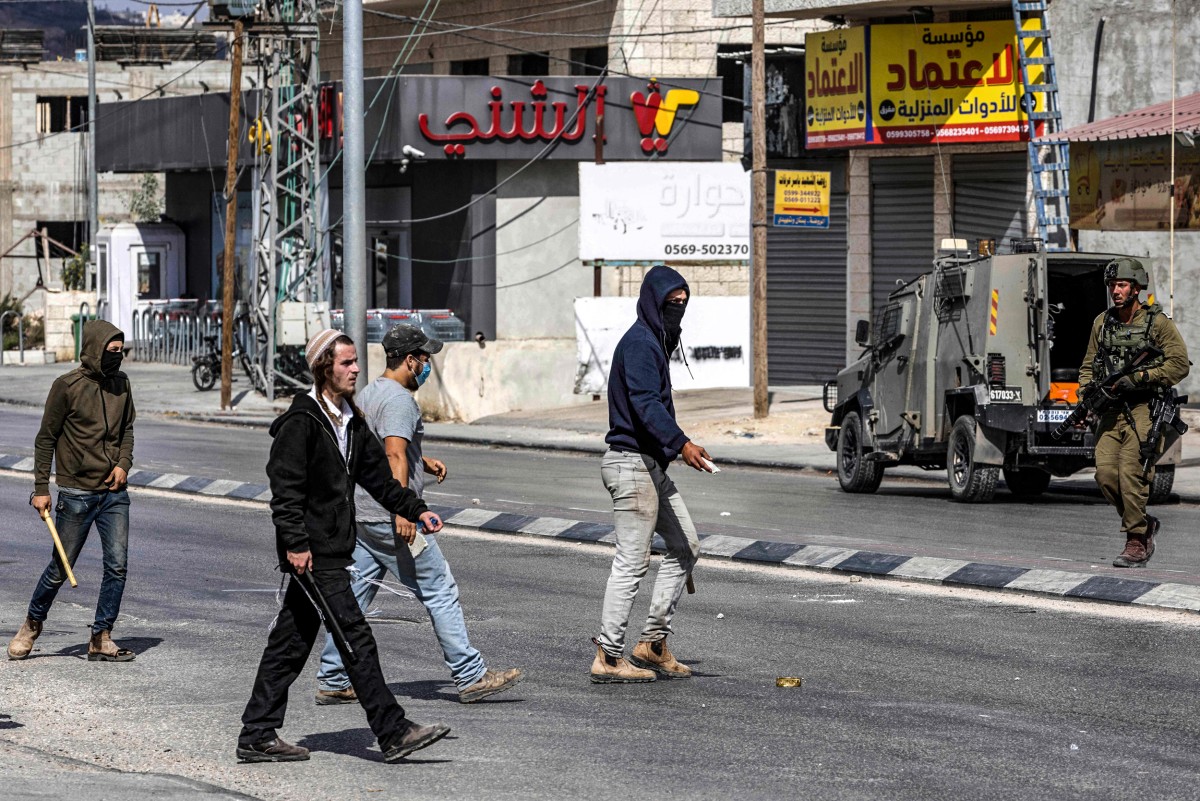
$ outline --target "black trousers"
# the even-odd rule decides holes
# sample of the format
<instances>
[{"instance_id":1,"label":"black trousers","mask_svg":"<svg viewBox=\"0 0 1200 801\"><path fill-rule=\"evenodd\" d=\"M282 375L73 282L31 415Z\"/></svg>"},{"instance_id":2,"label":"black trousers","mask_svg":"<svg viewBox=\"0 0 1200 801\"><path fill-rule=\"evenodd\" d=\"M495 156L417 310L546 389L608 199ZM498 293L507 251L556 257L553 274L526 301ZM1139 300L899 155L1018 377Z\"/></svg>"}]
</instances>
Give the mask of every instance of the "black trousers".
<instances>
[{"instance_id":1,"label":"black trousers","mask_svg":"<svg viewBox=\"0 0 1200 801\"><path fill-rule=\"evenodd\" d=\"M251 697L243 714L239 745L248 747L276 737L277 731L284 724L289 688L304 669L321 626L320 616L296 578L292 577L288 583L283 605L260 662ZM351 591L349 574L345 569L314 570L312 576L326 597L331 611L336 617L357 657L353 663L342 654L353 687L367 716L370 728L382 745L400 737L409 725L404 712L387 686L380 666L376 644L370 628Z\"/></svg>"}]
</instances>

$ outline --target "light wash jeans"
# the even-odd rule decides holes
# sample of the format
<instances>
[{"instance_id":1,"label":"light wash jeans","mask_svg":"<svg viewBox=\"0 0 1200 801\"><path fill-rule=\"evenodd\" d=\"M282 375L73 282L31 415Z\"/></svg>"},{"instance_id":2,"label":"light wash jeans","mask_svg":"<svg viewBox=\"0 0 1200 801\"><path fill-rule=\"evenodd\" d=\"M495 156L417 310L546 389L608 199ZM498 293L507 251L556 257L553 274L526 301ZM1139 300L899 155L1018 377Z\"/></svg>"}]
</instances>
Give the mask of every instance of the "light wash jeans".
<instances>
[{"instance_id":1,"label":"light wash jeans","mask_svg":"<svg viewBox=\"0 0 1200 801\"><path fill-rule=\"evenodd\" d=\"M126 490L90 492L68 488L60 488L56 505L56 526L70 565L74 567L94 523L100 535L103 558L103 573L92 632L112 631L119 612L127 575L129 510L129 497ZM45 621L59 590L67 578L54 551L36 586L28 608L28 616L34 621Z\"/></svg>"},{"instance_id":2,"label":"light wash jeans","mask_svg":"<svg viewBox=\"0 0 1200 801\"><path fill-rule=\"evenodd\" d=\"M379 580L390 570L426 608L453 680L460 691L480 680L486 671L486 666L480 653L470 644L456 582L434 536L424 532L428 545L414 561L408 547L402 547L398 558L394 547L380 544L394 542L393 526L389 523L360 523L354 557L356 570L365 578ZM340 654L328 635L326 645L321 655L318 683L321 690L334 691L350 688L351 683ZM378 592L377 586L352 575L351 588L364 614Z\"/></svg>"},{"instance_id":3,"label":"light wash jeans","mask_svg":"<svg viewBox=\"0 0 1200 801\"><path fill-rule=\"evenodd\" d=\"M656 642L671 633L671 621L689 574L699 557L699 542L694 525L681 496L664 469L651 458L642 454L609 450L603 457L601 471L603 481L613 500L615 525L616 549L604 599L599 640L602 649L612 657L623 657L626 631L634 600L650 562L652 536L657 532L665 542L667 549L658 571L648 616L639 641Z\"/></svg>"}]
</instances>

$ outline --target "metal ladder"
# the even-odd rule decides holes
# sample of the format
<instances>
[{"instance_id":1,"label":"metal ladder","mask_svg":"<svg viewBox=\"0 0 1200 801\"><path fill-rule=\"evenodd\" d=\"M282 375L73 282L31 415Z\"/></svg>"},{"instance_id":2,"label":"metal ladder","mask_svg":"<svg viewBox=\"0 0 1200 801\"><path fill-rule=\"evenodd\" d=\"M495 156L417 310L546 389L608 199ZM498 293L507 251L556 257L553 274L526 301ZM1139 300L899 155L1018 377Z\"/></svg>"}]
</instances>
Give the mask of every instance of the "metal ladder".
<instances>
[{"instance_id":1,"label":"metal ladder","mask_svg":"<svg viewBox=\"0 0 1200 801\"><path fill-rule=\"evenodd\" d=\"M1012 5L1018 44L1019 71L1024 93L1023 104L1026 108L1028 131L1028 160L1032 176L1039 235L1047 251L1067 251L1073 249L1069 231L1069 146L1066 140L1053 136L1062 130L1062 115L1060 109L1055 65L1046 15L1047 0L1013 0ZM1041 110L1028 110L1036 92L1046 99ZM1042 138L1035 141L1039 121L1043 123ZM1037 67L1042 68L1037 83L1032 80ZM1041 56L1028 55L1040 45ZM1037 25L1026 29L1028 21L1036 21Z\"/></svg>"}]
</instances>

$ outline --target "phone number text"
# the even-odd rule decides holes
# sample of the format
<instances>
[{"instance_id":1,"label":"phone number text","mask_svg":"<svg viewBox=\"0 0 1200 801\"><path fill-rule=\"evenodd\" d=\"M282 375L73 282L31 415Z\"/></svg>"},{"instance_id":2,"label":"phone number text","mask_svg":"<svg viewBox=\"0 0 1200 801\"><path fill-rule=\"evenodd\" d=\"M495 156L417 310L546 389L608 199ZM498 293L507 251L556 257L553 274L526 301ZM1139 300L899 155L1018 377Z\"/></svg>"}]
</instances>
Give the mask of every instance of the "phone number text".
<instances>
[{"instance_id":1,"label":"phone number text","mask_svg":"<svg viewBox=\"0 0 1200 801\"><path fill-rule=\"evenodd\" d=\"M749 244L721 244L669 244L665 246L664 251L666 256L736 256L749 254Z\"/></svg>"}]
</instances>

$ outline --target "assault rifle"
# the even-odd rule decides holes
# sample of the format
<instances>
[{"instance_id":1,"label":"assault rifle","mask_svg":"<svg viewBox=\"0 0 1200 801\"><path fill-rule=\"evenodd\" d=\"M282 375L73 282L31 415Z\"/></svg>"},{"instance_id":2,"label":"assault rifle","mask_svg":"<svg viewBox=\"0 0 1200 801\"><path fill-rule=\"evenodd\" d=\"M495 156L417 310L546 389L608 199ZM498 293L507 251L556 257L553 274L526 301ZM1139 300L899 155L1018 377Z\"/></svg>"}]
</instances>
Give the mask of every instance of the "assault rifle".
<instances>
[{"instance_id":1,"label":"assault rifle","mask_svg":"<svg viewBox=\"0 0 1200 801\"><path fill-rule=\"evenodd\" d=\"M1115 403L1119 396L1113 387L1122 378L1131 375L1149 363L1164 356L1164 351L1152 345L1147 345L1133 355L1124 367L1098 381L1094 381L1080 390L1078 404L1071 413L1051 434L1053 440L1059 440L1072 428L1084 422L1089 414L1100 415Z\"/></svg>"},{"instance_id":2,"label":"assault rifle","mask_svg":"<svg viewBox=\"0 0 1200 801\"><path fill-rule=\"evenodd\" d=\"M1169 427L1182 436L1188 431L1189 425L1178 416L1178 409L1188 401L1188 396L1179 396L1173 387L1153 401L1151 407L1151 427L1146 439L1142 444L1140 454L1143 460L1143 474L1148 475L1159 457L1158 448L1164 428Z\"/></svg>"}]
</instances>

